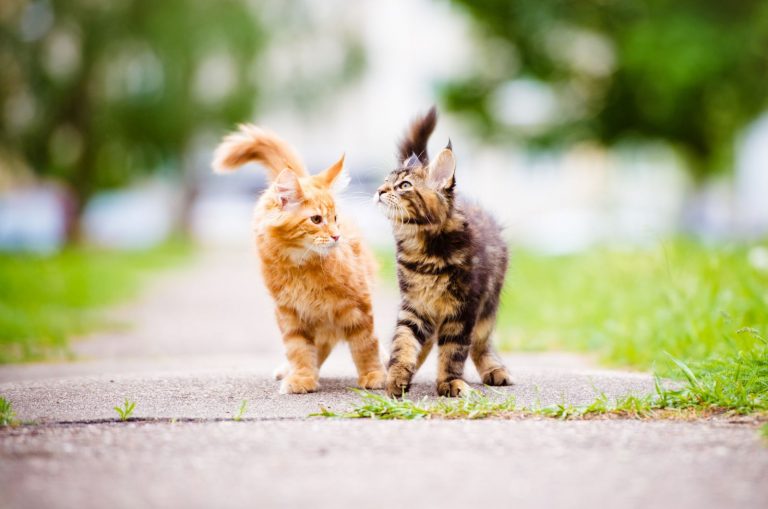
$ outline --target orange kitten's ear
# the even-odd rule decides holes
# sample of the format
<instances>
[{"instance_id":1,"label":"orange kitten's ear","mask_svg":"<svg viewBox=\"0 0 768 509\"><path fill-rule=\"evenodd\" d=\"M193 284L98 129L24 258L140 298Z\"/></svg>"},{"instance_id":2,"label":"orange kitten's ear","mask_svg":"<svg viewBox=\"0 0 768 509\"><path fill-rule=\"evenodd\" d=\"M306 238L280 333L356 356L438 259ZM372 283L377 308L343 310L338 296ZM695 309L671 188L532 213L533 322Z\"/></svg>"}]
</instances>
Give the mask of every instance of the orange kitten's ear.
<instances>
[{"instance_id":1,"label":"orange kitten's ear","mask_svg":"<svg viewBox=\"0 0 768 509\"><path fill-rule=\"evenodd\" d=\"M344 170L344 165L345 155L342 154L341 158L331 166L316 176L326 187L332 187L337 192L342 190L348 185L350 178Z\"/></svg>"},{"instance_id":2,"label":"orange kitten's ear","mask_svg":"<svg viewBox=\"0 0 768 509\"><path fill-rule=\"evenodd\" d=\"M275 193L282 209L293 207L299 204L303 198L303 194L299 180L294 172L286 168L279 173L274 183Z\"/></svg>"},{"instance_id":3,"label":"orange kitten's ear","mask_svg":"<svg viewBox=\"0 0 768 509\"><path fill-rule=\"evenodd\" d=\"M427 184L436 189L448 189L454 185L455 159L449 141L449 146L443 149L438 155L430 164L428 168Z\"/></svg>"}]
</instances>

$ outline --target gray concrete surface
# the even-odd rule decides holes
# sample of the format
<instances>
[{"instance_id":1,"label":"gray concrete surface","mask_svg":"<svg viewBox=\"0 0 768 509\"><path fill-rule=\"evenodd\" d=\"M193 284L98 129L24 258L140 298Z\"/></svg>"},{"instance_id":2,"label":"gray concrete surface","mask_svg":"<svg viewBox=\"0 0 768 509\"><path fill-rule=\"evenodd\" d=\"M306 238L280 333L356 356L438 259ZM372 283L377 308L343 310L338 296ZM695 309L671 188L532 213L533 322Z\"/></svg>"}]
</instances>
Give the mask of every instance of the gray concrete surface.
<instances>
[{"instance_id":1,"label":"gray concrete surface","mask_svg":"<svg viewBox=\"0 0 768 509\"><path fill-rule=\"evenodd\" d=\"M768 503L768 448L759 439L754 425L722 421L692 422L602 421L562 422L550 420L393 422L340 421L306 417L322 405L341 411L357 399L347 388L355 383L354 369L345 348L333 353L322 373L320 393L300 396L279 395L270 371L281 361L281 345L253 260L230 253L205 254L194 266L160 276L140 301L114 311L114 319L132 325L128 330L102 333L74 344L80 362L0 366L0 394L12 401L19 417L36 424L0 430L0 508L11 507L315 507L463 507L484 504L521 507L589 507L599 504L615 507L765 507ZM652 378L647 374L598 369L589 359L575 355L546 353L505 356L517 383L502 392L514 394L521 404L591 401L599 390L613 396L652 391ZM379 335L388 342L397 298L383 286L376 296ZM435 360L431 358L418 377L411 397L432 396ZM112 407L127 398L137 402L135 417L151 419L144 422L103 422L116 416ZM230 421L243 399L249 402L244 422ZM477 383L477 375L470 367L470 380Z\"/></svg>"}]
</instances>

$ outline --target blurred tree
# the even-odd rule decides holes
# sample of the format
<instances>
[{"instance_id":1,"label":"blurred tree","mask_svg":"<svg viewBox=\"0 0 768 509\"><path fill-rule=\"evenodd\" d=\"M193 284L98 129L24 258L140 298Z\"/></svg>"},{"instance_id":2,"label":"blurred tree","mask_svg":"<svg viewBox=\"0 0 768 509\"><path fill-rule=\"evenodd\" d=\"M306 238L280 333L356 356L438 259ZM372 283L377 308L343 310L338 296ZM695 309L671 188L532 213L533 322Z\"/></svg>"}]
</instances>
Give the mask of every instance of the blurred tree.
<instances>
[{"instance_id":1,"label":"blurred tree","mask_svg":"<svg viewBox=\"0 0 768 509\"><path fill-rule=\"evenodd\" d=\"M55 177L70 184L80 207L100 188L122 185L142 172L176 172L184 166L184 156L197 136L206 130L226 128L252 117L268 77L263 74L262 60L271 33L305 22L299 4L281 5L242 0L2 0L0 8L0 152L24 162L37 174ZM278 9L281 14L279 26L267 18Z\"/></svg>"},{"instance_id":2,"label":"blurred tree","mask_svg":"<svg viewBox=\"0 0 768 509\"><path fill-rule=\"evenodd\" d=\"M528 141L547 145L594 139L609 145L625 139L665 140L678 149L697 178L731 167L735 135L768 106L768 3L763 0L740 0L732 3L715 0L589 0L573 2L558 0L457 0L478 24L488 48L473 76L444 85L442 92L447 107L473 117L486 135L516 135ZM539 123L516 119L512 108L522 105L550 112L550 118ZM515 93L520 101L508 101Z\"/></svg>"}]
</instances>

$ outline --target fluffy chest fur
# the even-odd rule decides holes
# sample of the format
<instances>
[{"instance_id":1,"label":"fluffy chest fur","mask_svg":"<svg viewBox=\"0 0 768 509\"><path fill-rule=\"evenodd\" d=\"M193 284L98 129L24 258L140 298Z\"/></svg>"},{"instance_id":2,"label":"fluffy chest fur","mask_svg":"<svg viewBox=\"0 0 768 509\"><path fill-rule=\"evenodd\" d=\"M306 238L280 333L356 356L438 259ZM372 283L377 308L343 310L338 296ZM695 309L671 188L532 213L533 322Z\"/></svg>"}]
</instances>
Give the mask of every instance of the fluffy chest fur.
<instances>
[{"instance_id":1,"label":"fluffy chest fur","mask_svg":"<svg viewBox=\"0 0 768 509\"><path fill-rule=\"evenodd\" d=\"M286 308L293 311L307 327L317 331L339 333L364 319L370 311L370 287L375 267L373 256L363 247L354 228L348 225L342 228L345 241L325 255L314 253L301 254L298 258L278 235L260 222L257 212L256 243L262 264L262 271L265 283L278 308Z\"/></svg>"}]
</instances>

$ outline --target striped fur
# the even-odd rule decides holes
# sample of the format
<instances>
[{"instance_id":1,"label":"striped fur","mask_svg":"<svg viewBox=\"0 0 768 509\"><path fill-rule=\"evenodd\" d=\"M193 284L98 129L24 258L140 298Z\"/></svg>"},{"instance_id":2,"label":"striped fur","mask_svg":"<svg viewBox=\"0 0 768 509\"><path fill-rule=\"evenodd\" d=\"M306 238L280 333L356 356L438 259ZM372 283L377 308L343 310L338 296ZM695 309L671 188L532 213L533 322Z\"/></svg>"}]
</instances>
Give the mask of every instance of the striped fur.
<instances>
[{"instance_id":1,"label":"striped fur","mask_svg":"<svg viewBox=\"0 0 768 509\"><path fill-rule=\"evenodd\" d=\"M430 163L426 158L426 142L435 125L435 113L433 109L426 116L416 119L400 147L421 147L421 154L400 153L402 165L390 173L376 195L378 203L392 223L397 246L397 275L402 297L385 386L389 395L398 396L408 390L413 376L436 342L438 346L437 393L444 396L457 396L470 390L462 377L467 357L472 357L484 384L498 386L511 384L511 378L492 345L490 337L494 327L499 300L508 262L507 248L500 235L500 227L487 212L455 195L454 156L450 144ZM408 141L414 132L423 138Z\"/></svg>"}]
</instances>

